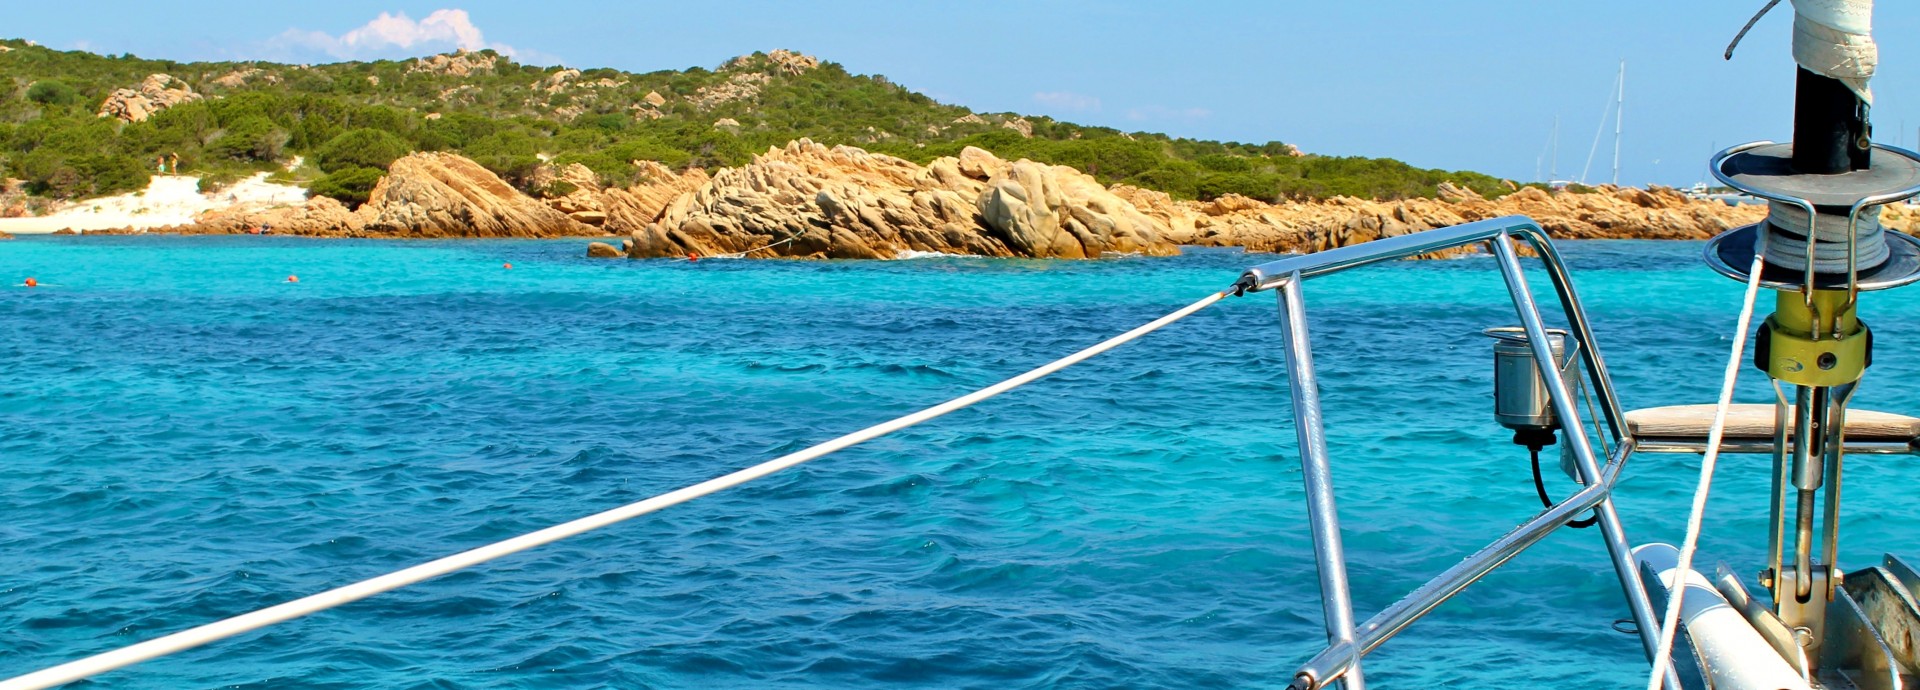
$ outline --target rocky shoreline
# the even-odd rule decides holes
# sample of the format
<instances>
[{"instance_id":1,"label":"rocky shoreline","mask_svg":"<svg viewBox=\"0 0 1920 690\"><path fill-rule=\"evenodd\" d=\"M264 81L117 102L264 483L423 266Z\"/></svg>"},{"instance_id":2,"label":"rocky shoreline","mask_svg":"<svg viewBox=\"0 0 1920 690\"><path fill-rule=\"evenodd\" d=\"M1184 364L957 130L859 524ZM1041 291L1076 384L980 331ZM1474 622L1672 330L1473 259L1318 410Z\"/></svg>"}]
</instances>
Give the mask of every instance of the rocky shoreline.
<instances>
[{"instance_id":1,"label":"rocky shoreline","mask_svg":"<svg viewBox=\"0 0 1920 690\"><path fill-rule=\"evenodd\" d=\"M603 188L584 166L546 166L534 187L567 191L547 198L529 197L473 161L449 153L416 153L396 160L359 210L320 196L294 207L206 213L190 224L155 230L183 234L241 234L269 226L274 233L330 237L613 237L590 247L591 256L642 258L698 256L889 259L915 253L1077 259L1111 255L1171 255L1182 245L1235 246L1262 252L1310 252L1498 216L1520 214L1535 218L1555 237L1574 239L1702 239L1764 217L1764 208L1690 199L1674 190L1601 187L1584 193L1523 188L1492 201L1459 186L1442 184L1437 198L1382 201L1348 198L1272 204L1232 194L1205 202L1175 200L1163 193L1124 185L1106 186L1079 170L1025 160L1007 161L977 147L922 165L848 146L826 146L803 139L767 151L737 169L674 171L654 162L637 161L642 181L627 188ZM1890 209L1885 222L1900 229L1911 219Z\"/></svg>"},{"instance_id":2,"label":"rocky shoreline","mask_svg":"<svg viewBox=\"0 0 1920 690\"><path fill-rule=\"evenodd\" d=\"M631 234L619 247L601 248L598 254L637 257L736 255L794 236L794 241L752 255L845 258L890 258L908 252L1049 258L1097 258L1108 253L1159 255L1174 253L1179 245L1238 246L1257 252L1310 252L1498 216L1522 214L1536 218L1553 236L1580 239L1619 238L1702 239L1764 217L1764 208L1690 199L1676 191L1602 187L1595 193L1551 192L1527 187L1493 201L1454 185L1442 185L1438 199L1379 201L1347 198L1271 204L1233 194L1206 202L1175 201L1163 193L1121 185L1107 188L1075 168L1001 159L974 147L925 166L844 146L830 148L802 140L759 156L749 165L697 181L677 180L651 195L678 197L643 227L630 222L615 228Z\"/></svg>"}]
</instances>

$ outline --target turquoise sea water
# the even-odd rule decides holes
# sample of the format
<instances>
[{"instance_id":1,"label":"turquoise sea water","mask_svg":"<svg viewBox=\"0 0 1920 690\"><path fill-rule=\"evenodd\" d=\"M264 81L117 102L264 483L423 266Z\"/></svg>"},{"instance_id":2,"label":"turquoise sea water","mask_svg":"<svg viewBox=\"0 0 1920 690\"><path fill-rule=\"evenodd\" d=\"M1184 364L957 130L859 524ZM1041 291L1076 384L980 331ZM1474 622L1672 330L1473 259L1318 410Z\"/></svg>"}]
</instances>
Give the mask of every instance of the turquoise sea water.
<instances>
[{"instance_id":1,"label":"turquoise sea water","mask_svg":"<svg viewBox=\"0 0 1920 690\"><path fill-rule=\"evenodd\" d=\"M1068 262L955 259L867 262L585 260L580 242L385 242L140 237L24 239L0 244L0 437L0 678L301 596L673 489L948 399L1133 327L1219 288L1264 256L1205 250L1174 258ZM1323 637L1272 295L1238 297L1108 355L966 411L685 506L223 643L102 676L100 687L1065 687L1280 687ZM1515 322L1489 259L1398 264L1310 282L1307 291L1360 615L1374 612L1537 510L1524 456L1489 419L1490 345L1478 329ZM1609 628L1627 612L1594 531L1562 530L1371 656L1368 677L1382 688L1505 682L1520 687L1615 687L1642 681L1638 641ZM1600 242L1564 246L1628 407L1712 400L1741 286L1702 267L1696 243ZM1845 563L1859 568L1888 550L1920 556L1912 458L1870 458L1847 465ZM1919 412L1920 308L1912 291L1872 294L1863 310L1881 346L1859 406ZM1752 573L1762 557L1766 477L1758 457L1724 462L1704 543L1706 557ZM1678 540L1698 460L1648 454L1628 466L1619 502L1635 541ZM1747 370L1741 399L1768 401L1764 381Z\"/></svg>"}]
</instances>

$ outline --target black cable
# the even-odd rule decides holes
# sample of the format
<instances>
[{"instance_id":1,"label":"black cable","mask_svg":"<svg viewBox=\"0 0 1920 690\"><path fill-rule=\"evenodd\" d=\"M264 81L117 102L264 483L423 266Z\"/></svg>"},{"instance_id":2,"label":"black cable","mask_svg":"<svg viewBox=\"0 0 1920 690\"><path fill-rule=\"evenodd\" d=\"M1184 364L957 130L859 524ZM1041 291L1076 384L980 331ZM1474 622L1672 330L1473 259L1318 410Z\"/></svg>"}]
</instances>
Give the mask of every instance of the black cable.
<instances>
[{"instance_id":1,"label":"black cable","mask_svg":"<svg viewBox=\"0 0 1920 690\"><path fill-rule=\"evenodd\" d=\"M1244 274L1233 284L1226 291L1231 292L1234 297L1243 296L1247 291L1257 289L1258 285L1258 281L1250 274Z\"/></svg>"},{"instance_id":2,"label":"black cable","mask_svg":"<svg viewBox=\"0 0 1920 690\"><path fill-rule=\"evenodd\" d=\"M1530 453L1533 479L1537 494L1544 507L1551 508L1555 505L1546 492L1540 464L1540 448L1530 448ZM1598 518L1597 511L1595 515L1586 519L1569 521L1566 525L1573 528L1587 528L1597 523Z\"/></svg>"}]
</instances>

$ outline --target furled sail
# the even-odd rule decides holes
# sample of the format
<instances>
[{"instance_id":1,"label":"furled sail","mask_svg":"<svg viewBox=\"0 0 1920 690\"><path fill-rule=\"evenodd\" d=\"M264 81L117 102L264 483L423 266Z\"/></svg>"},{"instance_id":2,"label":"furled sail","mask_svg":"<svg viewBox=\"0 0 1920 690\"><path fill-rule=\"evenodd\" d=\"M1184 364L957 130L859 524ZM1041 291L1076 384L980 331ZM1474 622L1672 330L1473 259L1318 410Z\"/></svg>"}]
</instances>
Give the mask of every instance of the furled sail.
<instances>
[{"instance_id":1,"label":"furled sail","mask_svg":"<svg viewBox=\"0 0 1920 690\"><path fill-rule=\"evenodd\" d=\"M1868 83L1877 66L1877 47L1871 36L1872 0L1792 0L1795 16L1792 45L1794 59L1801 68L1844 82L1867 104L1873 103Z\"/></svg>"}]
</instances>

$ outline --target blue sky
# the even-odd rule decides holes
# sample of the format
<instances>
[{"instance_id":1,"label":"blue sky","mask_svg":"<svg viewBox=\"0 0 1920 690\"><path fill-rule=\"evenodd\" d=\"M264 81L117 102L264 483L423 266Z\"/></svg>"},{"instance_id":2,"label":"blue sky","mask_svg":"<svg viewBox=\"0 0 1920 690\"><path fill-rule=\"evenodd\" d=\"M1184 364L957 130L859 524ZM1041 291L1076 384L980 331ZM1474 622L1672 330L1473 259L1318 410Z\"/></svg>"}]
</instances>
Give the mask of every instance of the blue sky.
<instances>
[{"instance_id":1,"label":"blue sky","mask_svg":"<svg viewBox=\"0 0 1920 690\"><path fill-rule=\"evenodd\" d=\"M1621 181L1687 185L1702 179L1705 160L1715 148L1756 139L1787 139L1791 133L1790 11L1783 5L1756 28L1731 63L1719 59L1724 46L1761 0L1567 2L1514 0L1118 3L1071 0L1015 2L427 2L338 0L325 3L14 3L0 32L51 46L182 60L257 59L317 62L430 54L464 43L512 51L524 61L643 71L717 65L735 55L785 46L841 63L855 73L879 74L939 99L980 110L1039 113L1077 122L1211 139L1286 141L1314 153L1396 157L1420 166L1473 169L1515 179L1534 179L1557 115L1561 121L1559 172L1578 178L1609 100L1619 60L1628 61ZM1920 135L1920 43L1888 38L1920 35L1920 3L1880 2L1874 18L1882 52L1874 115L1880 141L1916 147ZM1604 182L1611 173L1610 124L1587 179Z\"/></svg>"}]
</instances>

